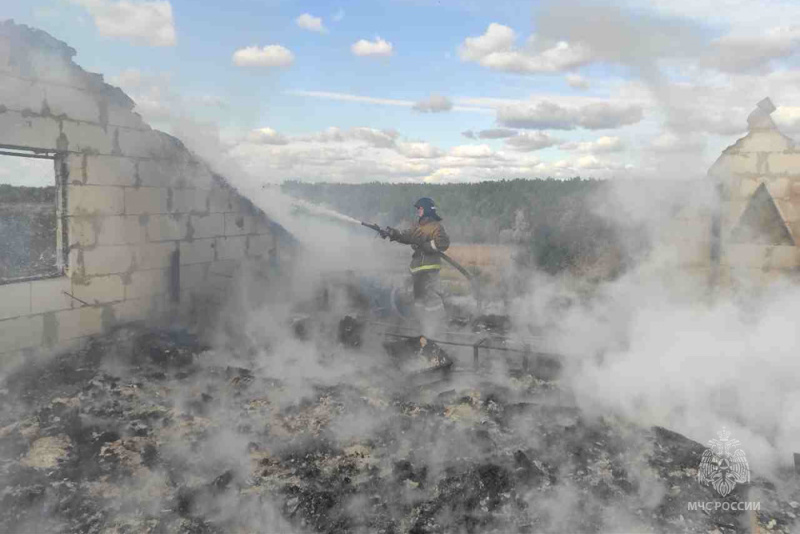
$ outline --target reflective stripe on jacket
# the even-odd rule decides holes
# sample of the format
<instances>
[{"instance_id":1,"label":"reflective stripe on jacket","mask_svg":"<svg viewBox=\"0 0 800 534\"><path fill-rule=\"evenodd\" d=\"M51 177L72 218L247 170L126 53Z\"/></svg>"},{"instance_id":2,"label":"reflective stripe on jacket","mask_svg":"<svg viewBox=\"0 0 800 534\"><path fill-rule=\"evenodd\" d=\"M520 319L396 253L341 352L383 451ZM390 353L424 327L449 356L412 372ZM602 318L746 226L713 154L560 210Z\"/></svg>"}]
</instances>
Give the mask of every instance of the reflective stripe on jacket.
<instances>
[{"instance_id":1,"label":"reflective stripe on jacket","mask_svg":"<svg viewBox=\"0 0 800 534\"><path fill-rule=\"evenodd\" d=\"M398 239L399 242L412 245L414 249L410 269L412 273L424 271L441 269L441 257L437 252L444 252L450 246L450 240L441 222L427 217L422 217L417 225L401 233Z\"/></svg>"}]
</instances>

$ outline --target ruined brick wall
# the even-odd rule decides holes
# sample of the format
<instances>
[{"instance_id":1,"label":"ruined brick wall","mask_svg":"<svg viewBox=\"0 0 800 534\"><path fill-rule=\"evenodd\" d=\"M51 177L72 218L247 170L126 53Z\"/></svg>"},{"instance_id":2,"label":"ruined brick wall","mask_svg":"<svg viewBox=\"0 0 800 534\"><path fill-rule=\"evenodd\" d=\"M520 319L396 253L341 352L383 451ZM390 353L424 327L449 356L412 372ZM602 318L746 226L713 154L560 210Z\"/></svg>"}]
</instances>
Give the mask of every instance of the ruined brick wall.
<instances>
[{"instance_id":1,"label":"ruined brick wall","mask_svg":"<svg viewBox=\"0 0 800 534\"><path fill-rule=\"evenodd\" d=\"M774 107L766 98L748 118L749 130L748 134L726 149L710 169L709 176L721 185L719 279L725 285L760 286L782 277L794 278L800 266L800 249L797 245L800 237L800 151L795 146L794 141L781 133L769 116Z\"/></svg>"},{"instance_id":2,"label":"ruined brick wall","mask_svg":"<svg viewBox=\"0 0 800 534\"><path fill-rule=\"evenodd\" d=\"M764 99L747 119L748 133L724 151L710 168L705 182L691 184L692 193L666 224L656 231L655 263L660 267L684 289L691 291L744 289L758 291L779 280L800 280L800 199L800 151L792 140L779 130L770 117L775 108L769 99Z\"/></svg>"},{"instance_id":3,"label":"ruined brick wall","mask_svg":"<svg viewBox=\"0 0 800 534\"><path fill-rule=\"evenodd\" d=\"M292 243L284 232L194 156L177 139L148 127L133 110L134 104L122 91L104 83L100 75L87 73L71 61L75 51L46 33L10 22L0 23L0 145L47 151L55 156L58 175L59 235L65 253L62 277L0 285L0 359L23 349L59 346L124 322L193 313L193 307L222 303L242 266L250 260L264 265Z\"/></svg>"}]
</instances>

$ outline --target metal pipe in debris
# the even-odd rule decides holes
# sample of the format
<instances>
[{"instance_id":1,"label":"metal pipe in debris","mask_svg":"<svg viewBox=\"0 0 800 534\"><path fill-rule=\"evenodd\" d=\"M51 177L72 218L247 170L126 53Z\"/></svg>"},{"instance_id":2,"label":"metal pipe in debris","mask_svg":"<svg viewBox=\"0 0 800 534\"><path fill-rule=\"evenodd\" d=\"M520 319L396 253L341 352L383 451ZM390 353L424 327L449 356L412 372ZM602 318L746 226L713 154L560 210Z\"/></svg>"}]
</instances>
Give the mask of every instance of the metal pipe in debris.
<instances>
[{"instance_id":1,"label":"metal pipe in debris","mask_svg":"<svg viewBox=\"0 0 800 534\"><path fill-rule=\"evenodd\" d=\"M511 337L506 335L490 332L470 332L448 331L439 331L438 334L449 336L468 336L485 335L489 334L491 338L506 340L519 344L526 345L532 345L536 343L541 342L542 338L527 338ZM364 322L372 325L415 332L419 330L419 326L413 326L409 322L409 326L399 325L386 322L366 320Z\"/></svg>"},{"instance_id":2,"label":"metal pipe in debris","mask_svg":"<svg viewBox=\"0 0 800 534\"><path fill-rule=\"evenodd\" d=\"M534 367L537 369L534 375L544 380L550 380L556 377L560 371L564 357L562 355L533 351L528 345L523 349L517 349L505 347L497 347L486 344L489 339L485 337L474 343L465 343L450 341L440 341L429 338L425 338L435 343L445 345L468 347L472 347L473 351L473 366L474 370L480 370L480 348L484 349L488 351L495 350L506 352L514 353L522 355L522 368L524 372L530 372L531 368L531 357L535 358ZM401 334L396 334L388 332L384 332L385 335L403 339L418 340L422 336L409 336Z\"/></svg>"},{"instance_id":3,"label":"metal pipe in debris","mask_svg":"<svg viewBox=\"0 0 800 534\"><path fill-rule=\"evenodd\" d=\"M430 341L439 344L468 347L473 347L478 346L485 349L526 354L546 356L556 358L563 358L563 356L561 355L530 350L505 347L501 347L485 344L486 338L483 338L476 343L471 343L452 341L437 340L426 336L422 336ZM383 332L384 335L406 339L419 339L419 335L415 336L411 336L403 334L399 334L388 332Z\"/></svg>"}]
</instances>

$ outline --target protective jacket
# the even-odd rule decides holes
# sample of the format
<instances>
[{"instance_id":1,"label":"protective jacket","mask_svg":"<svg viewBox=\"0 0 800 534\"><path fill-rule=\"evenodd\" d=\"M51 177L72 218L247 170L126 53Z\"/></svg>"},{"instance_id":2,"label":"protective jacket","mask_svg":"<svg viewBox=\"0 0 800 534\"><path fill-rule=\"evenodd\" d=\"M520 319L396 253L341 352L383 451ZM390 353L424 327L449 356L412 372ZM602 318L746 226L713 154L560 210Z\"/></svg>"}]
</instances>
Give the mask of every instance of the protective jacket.
<instances>
[{"instance_id":1,"label":"protective jacket","mask_svg":"<svg viewBox=\"0 0 800 534\"><path fill-rule=\"evenodd\" d=\"M437 252L445 252L450 244L450 239L440 221L438 221L431 217L422 217L417 224L410 229L402 232L397 237L398 242L411 245L414 250L410 267L412 274L426 271L441 270L441 257Z\"/></svg>"}]
</instances>

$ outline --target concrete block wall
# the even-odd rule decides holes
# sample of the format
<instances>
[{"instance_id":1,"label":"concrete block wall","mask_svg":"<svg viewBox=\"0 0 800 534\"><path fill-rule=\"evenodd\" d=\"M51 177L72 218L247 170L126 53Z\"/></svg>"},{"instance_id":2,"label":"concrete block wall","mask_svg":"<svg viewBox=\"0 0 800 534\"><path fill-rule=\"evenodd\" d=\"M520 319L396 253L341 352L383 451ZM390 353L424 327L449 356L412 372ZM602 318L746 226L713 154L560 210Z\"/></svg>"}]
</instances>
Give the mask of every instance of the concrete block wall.
<instances>
[{"instance_id":1,"label":"concrete block wall","mask_svg":"<svg viewBox=\"0 0 800 534\"><path fill-rule=\"evenodd\" d=\"M0 23L0 49L7 46L9 53L0 55L0 145L52 151L57 160L59 197L65 201L59 217L66 229L66 263L61 277L0 285L0 355L43 347L55 347L98 333L117 324L178 314L191 315L191 307L222 304L244 263L264 261L286 244L274 230L277 226L173 138L148 126L132 111L134 103L118 89L102 83L100 77L85 72L70 60L75 50L39 31L8 22Z\"/></svg>"},{"instance_id":2,"label":"concrete block wall","mask_svg":"<svg viewBox=\"0 0 800 534\"><path fill-rule=\"evenodd\" d=\"M800 151L793 140L781 133L770 118L768 112L757 110L747 119L750 126L748 134L726 149L709 170L709 177L722 185L720 217L720 279L726 285L757 286L785 277L796 278L800 267L800 199ZM736 243L731 240L731 235L756 191L762 184L766 187L791 235L794 245L767 245L752 243Z\"/></svg>"}]
</instances>

